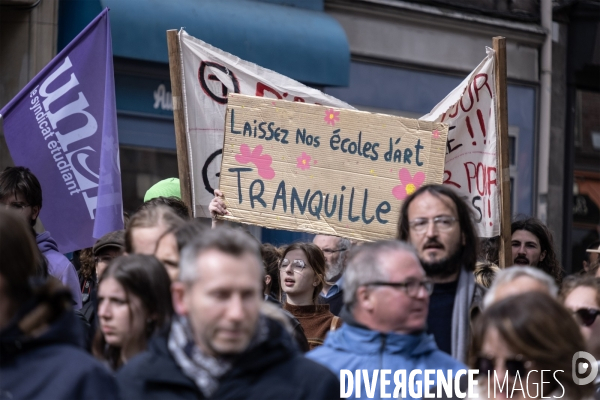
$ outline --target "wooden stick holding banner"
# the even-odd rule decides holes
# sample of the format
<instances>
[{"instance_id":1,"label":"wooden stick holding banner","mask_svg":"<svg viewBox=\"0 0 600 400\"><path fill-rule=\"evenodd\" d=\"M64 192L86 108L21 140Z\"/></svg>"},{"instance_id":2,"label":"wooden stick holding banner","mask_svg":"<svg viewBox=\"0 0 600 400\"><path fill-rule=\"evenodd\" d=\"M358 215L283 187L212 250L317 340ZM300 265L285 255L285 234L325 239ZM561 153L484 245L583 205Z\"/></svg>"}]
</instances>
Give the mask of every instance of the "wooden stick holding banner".
<instances>
[{"instance_id":1,"label":"wooden stick holding banner","mask_svg":"<svg viewBox=\"0 0 600 400\"><path fill-rule=\"evenodd\" d=\"M171 86L177 154L178 166L181 194L181 198L190 211L192 216L194 213L194 205L191 193L191 186L188 151L187 139L185 127L185 117L182 99L182 78L180 58L180 50L177 30L167 30L167 38Z\"/></svg>"},{"instance_id":2,"label":"wooden stick holding banner","mask_svg":"<svg viewBox=\"0 0 600 400\"><path fill-rule=\"evenodd\" d=\"M500 204L500 214L501 224L499 252L499 268L505 268L511 266L512 262L511 239L511 220L510 197L510 180L508 146L508 120L507 97L507 87L506 78L507 74L506 61L506 39L503 37L493 37L493 48L495 52L495 76L496 98L497 124L497 148Z\"/></svg>"}]
</instances>

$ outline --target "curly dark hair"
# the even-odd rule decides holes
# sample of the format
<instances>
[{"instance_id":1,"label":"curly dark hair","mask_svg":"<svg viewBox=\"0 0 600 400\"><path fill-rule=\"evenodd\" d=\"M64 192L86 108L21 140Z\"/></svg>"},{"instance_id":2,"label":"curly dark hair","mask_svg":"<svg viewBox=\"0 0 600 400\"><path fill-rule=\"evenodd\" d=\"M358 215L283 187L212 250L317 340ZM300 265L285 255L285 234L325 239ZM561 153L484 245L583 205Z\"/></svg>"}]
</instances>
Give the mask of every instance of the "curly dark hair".
<instances>
[{"instance_id":1,"label":"curly dark hair","mask_svg":"<svg viewBox=\"0 0 600 400\"><path fill-rule=\"evenodd\" d=\"M95 263L93 251L91 247L87 248L81 250L79 254L79 261L80 265L79 274L82 277L86 279L94 279L96 274L95 269Z\"/></svg>"},{"instance_id":2,"label":"curly dark hair","mask_svg":"<svg viewBox=\"0 0 600 400\"><path fill-rule=\"evenodd\" d=\"M524 218L520 218L512 222L511 227L511 234L518 230L525 230L531 233L537 237L539 241L541 250L545 255L543 259L539 263L537 267L553 277L558 285L561 284L563 277L563 272L554 249L554 243L552 234L545 224L535 217L526 217Z\"/></svg>"},{"instance_id":3,"label":"curly dark hair","mask_svg":"<svg viewBox=\"0 0 600 400\"><path fill-rule=\"evenodd\" d=\"M480 238L478 261L485 263L489 263L499 265L499 254L500 236L488 238Z\"/></svg>"}]
</instances>

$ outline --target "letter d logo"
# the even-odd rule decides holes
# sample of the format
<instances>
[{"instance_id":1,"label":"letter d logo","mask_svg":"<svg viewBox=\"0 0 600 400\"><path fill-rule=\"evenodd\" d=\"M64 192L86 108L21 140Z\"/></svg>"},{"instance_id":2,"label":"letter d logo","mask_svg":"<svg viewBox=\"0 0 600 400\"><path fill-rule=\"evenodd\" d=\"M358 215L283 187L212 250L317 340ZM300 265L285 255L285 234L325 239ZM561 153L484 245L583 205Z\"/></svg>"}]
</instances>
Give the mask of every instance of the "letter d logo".
<instances>
[{"instance_id":1,"label":"letter d logo","mask_svg":"<svg viewBox=\"0 0 600 400\"><path fill-rule=\"evenodd\" d=\"M598 373L598 364L594 357L589 353L581 351L574 354L572 360L572 375L574 383L578 385L585 385L593 382L596 377ZM589 370L589 375L584 378L578 378L576 374L583 374ZM579 359L584 359L588 362L584 362Z\"/></svg>"}]
</instances>

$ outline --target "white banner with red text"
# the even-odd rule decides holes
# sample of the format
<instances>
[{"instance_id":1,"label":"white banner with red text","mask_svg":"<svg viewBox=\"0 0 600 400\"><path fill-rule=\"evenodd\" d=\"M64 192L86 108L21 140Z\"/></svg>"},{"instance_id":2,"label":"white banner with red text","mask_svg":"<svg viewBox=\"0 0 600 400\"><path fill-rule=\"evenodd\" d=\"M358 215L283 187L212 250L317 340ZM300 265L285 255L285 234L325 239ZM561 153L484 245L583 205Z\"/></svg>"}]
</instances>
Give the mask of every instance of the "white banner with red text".
<instances>
[{"instance_id":1,"label":"white banner with red text","mask_svg":"<svg viewBox=\"0 0 600 400\"><path fill-rule=\"evenodd\" d=\"M428 114L420 118L421 120L444 123L449 125L445 162L444 183L453 186L472 207L479 237L494 237L500 234L499 196L496 122L494 62L494 50L486 48L487 55L462 83L457 87Z\"/></svg>"},{"instance_id":2,"label":"white banner with red text","mask_svg":"<svg viewBox=\"0 0 600 400\"><path fill-rule=\"evenodd\" d=\"M192 198L195 217L210 217L208 205L213 197L213 190L219 186L219 172L221 167L224 125L228 93L236 93L254 96L324 105L340 108L353 109L350 105L318 90L311 88L285 76L234 56L193 37L182 30L179 33L182 63L183 85L183 99L186 118L186 130L192 190Z\"/></svg>"}]
</instances>

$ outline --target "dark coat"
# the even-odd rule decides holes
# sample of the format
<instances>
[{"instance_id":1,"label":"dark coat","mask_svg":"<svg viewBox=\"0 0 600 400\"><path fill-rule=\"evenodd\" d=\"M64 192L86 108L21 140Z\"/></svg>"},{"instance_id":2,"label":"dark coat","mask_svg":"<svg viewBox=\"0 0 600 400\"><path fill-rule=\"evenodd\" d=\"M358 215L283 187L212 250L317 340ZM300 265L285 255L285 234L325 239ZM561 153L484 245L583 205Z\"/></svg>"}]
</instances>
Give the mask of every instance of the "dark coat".
<instances>
[{"instance_id":1,"label":"dark coat","mask_svg":"<svg viewBox=\"0 0 600 400\"><path fill-rule=\"evenodd\" d=\"M220 379L219 387L211 398L216 399L309 399L314 400L339 398L339 382L337 377L324 367L303 357L295 347L290 336L279 323L267 319L269 326L269 336L268 340L241 355L234 363L232 369ZM154 337L147 351L132 359L116 376L122 398L129 400L142 399L146 400L159 399L201 399L206 398L192 380L183 374L168 350L167 335Z\"/></svg>"},{"instance_id":2,"label":"dark coat","mask_svg":"<svg viewBox=\"0 0 600 400\"><path fill-rule=\"evenodd\" d=\"M343 300L343 296L344 292L343 289L334 295L328 298L326 298L320 295L319 298L319 304L329 304L331 313L336 316L339 316L344 304Z\"/></svg>"},{"instance_id":3,"label":"dark coat","mask_svg":"<svg viewBox=\"0 0 600 400\"><path fill-rule=\"evenodd\" d=\"M97 298L97 289L96 276L95 272L91 278L85 278L80 275L79 278L80 286L82 293L82 303L83 305L78 315L84 328L85 338L85 349L91 351L94 335L98 328L97 308L98 303Z\"/></svg>"},{"instance_id":4,"label":"dark coat","mask_svg":"<svg viewBox=\"0 0 600 400\"><path fill-rule=\"evenodd\" d=\"M265 301L272 304L277 305L284 314L288 321L292 325L293 331L292 336L301 352L304 353L308 352L310 349L308 341L305 334L302 326L298 320L288 311L283 309L283 305L274 297L270 295L265 297Z\"/></svg>"},{"instance_id":5,"label":"dark coat","mask_svg":"<svg viewBox=\"0 0 600 400\"><path fill-rule=\"evenodd\" d=\"M82 340L81 323L72 311L64 311L41 336L30 336L22 332L16 325L20 318L0 332L0 399L51 399L55 400L66 399L117 399L117 386L109 371L99 362L81 348Z\"/></svg>"}]
</instances>

